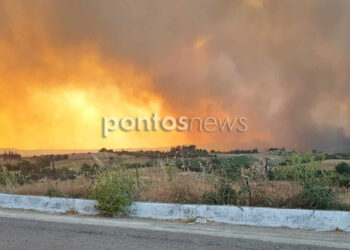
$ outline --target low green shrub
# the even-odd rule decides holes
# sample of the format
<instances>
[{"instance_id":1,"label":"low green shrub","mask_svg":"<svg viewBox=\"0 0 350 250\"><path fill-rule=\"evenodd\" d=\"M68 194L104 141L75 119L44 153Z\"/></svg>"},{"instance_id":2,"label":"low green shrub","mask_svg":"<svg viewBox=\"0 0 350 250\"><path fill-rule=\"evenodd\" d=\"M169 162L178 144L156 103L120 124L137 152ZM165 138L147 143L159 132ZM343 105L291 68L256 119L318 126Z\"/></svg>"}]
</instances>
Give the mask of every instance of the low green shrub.
<instances>
[{"instance_id":1,"label":"low green shrub","mask_svg":"<svg viewBox=\"0 0 350 250\"><path fill-rule=\"evenodd\" d=\"M64 167L64 168L55 169L55 173L52 168L48 168L36 169L35 171L27 172L22 172L26 178L27 181L38 181L46 178L64 180L72 180L76 179L76 177L77 173L73 170L67 169L69 168Z\"/></svg>"},{"instance_id":2,"label":"low green shrub","mask_svg":"<svg viewBox=\"0 0 350 250\"><path fill-rule=\"evenodd\" d=\"M34 164L33 164L30 162L26 160L25 160L21 162L17 165L23 175L29 175L29 174L39 168Z\"/></svg>"},{"instance_id":3,"label":"low green shrub","mask_svg":"<svg viewBox=\"0 0 350 250\"><path fill-rule=\"evenodd\" d=\"M188 167L188 169L191 171L197 172L201 172L202 171L201 164L199 160L189 160L187 161Z\"/></svg>"},{"instance_id":4,"label":"low green shrub","mask_svg":"<svg viewBox=\"0 0 350 250\"><path fill-rule=\"evenodd\" d=\"M315 184L324 185L328 185L332 182L331 175L324 171L320 170L313 166L310 166L306 164L303 164L295 166L278 166L274 167L272 171L272 175L274 180L287 181L296 181L302 185L310 183Z\"/></svg>"},{"instance_id":5,"label":"low green shrub","mask_svg":"<svg viewBox=\"0 0 350 250\"><path fill-rule=\"evenodd\" d=\"M336 172L343 175L350 175L350 165L345 162L342 162L338 164L335 168Z\"/></svg>"},{"instance_id":6,"label":"low green shrub","mask_svg":"<svg viewBox=\"0 0 350 250\"><path fill-rule=\"evenodd\" d=\"M295 206L306 209L332 209L337 202L337 201L334 190L330 187L326 186L310 185L306 185L303 190L298 196L293 198L294 207Z\"/></svg>"},{"instance_id":7,"label":"low green shrub","mask_svg":"<svg viewBox=\"0 0 350 250\"><path fill-rule=\"evenodd\" d=\"M301 153L297 151L293 151L295 152L290 156L287 157L286 160L287 165L292 165L296 166L298 165L311 163L312 164L316 162L315 157L312 153Z\"/></svg>"},{"instance_id":8,"label":"low green shrub","mask_svg":"<svg viewBox=\"0 0 350 250\"><path fill-rule=\"evenodd\" d=\"M1 169L0 174L0 186L15 185L17 184L18 179L17 174L13 173L10 172L5 169Z\"/></svg>"},{"instance_id":9,"label":"low green shrub","mask_svg":"<svg viewBox=\"0 0 350 250\"><path fill-rule=\"evenodd\" d=\"M97 208L100 209L105 216L113 216L121 212L129 212L128 206L129 207L133 201L136 194L135 182L131 175L127 174L124 169L118 168L114 168L114 169L100 173L97 177L93 189L92 194L92 198L97 200L98 202Z\"/></svg>"},{"instance_id":10,"label":"low green shrub","mask_svg":"<svg viewBox=\"0 0 350 250\"><path fill-rule=\"evenodd\" d=\"M214 159L212 160L213 166L214 171L220 176L231 179L232 180L237 180L241 178L241 169L244 168L249 168L251 164L255 162L256 160L255 158L249 157L243 155L243 156L229 158L223 159Z\"/></svg>"},{"instance_id":11,"label":"low green shrub","mask_svg":"<svg viewBox=\"0 0 350 250\"><path fill-rule=\"evenodd\" d=\"M81 175L91 178L95 176L96 175L98 166L95 164L91 167L89 164L85 163L81 166L80 173Z\"/></svg>"},{"instance_id":12,"label":"low green shrub","mask_svg":"<svg viewBox=\"0 0 350 250\"><path fill-rule=\"evenodd\" d=\"M71 170L65 167L58 169L56 169L56 174L57 178L59 178L61 180L72 180L76 179L76 177L77 173L73 170Z\"/></svg>"},{"instance_id":13,"label":"low green shrub","mask_svg":"<svg viewBox=\"0 0 350 250\"><path fill-rule=\"evenodd\" d=\"M216 191L206 192L204 193L203 198L204 202L208 204L219 205L224 205L228 204L232 205L237 204L238 200L238 194L234 188L232 186L227 180L221 179L216 185L215 187Z\"/></svg>"},{"instance_id":14,"label":"low green shrub","mask_svg":"<svg viewBox=\"0 0 350 250\"><path fill-rule=\"evenodd\" d=\"M50 167L51 163L51 157L47 157L49 156L45 157L39 157L36 161L36 165L39 169L40 168Z\"/></svg>"},{"instance_id":15,"label":"low green shrub","mask_svg":"<svg viewBox=\"0 0 350 250\"><path fill-rule=\"evenodd\" d=\"M293 208L298 207L308 209L344 209L346 206L340 202L337 193L340 186L345 186L349 185L350 180L349 180L343 176L332 171L326 171L316 168L317 162L312 154L305 154L295 153L287 159L287 165L274 167L272 171L273 178L276 180L285 181L294 181L301 185L303 189L301 193L294 197L290 198L287 202L287 206ZM342 166L338 168L337 173L341 168L340 172L344 173L346 168L343 164Z\"/></svg>"},{"instance_id":16,"label":"low green shrub","mask_svg":"<svg viewBox=\"0 0 350 250\"><path fill-rule=\"evenodd\" d=\"M318 169L316 166L317 162L312 154L306 153L307 154L295 153L292 156L288 157L286 163L288 164L284 166L278 166L274 167L271 174L274 180L287 181L295 181L302 185L330 185L332 181L332 173Z\"/></svg>"},{"instance_id":17,"label":"low green shrub","mask_svg":"<svg viewBox=\"0 0 350 250\"><path fill-rule=\"evenodd\" d=\"M347 188L350 187L350 175L344 174L340 174L334 171L331 171L332 175L332 179L333 183L334 186L343 187Z\"/></svg>"},{"instance_id":18,"label":"low green shrub","mask_svg":"<svg viewBox=\"0 0 350 250\"><path fill-rule=\"evenodd\" d=\"M168 177L168 182L172 182L174 180L176 173L175 168L171 166L167 166L166 168L166 172Z\"/></svg>"}]
</instances>

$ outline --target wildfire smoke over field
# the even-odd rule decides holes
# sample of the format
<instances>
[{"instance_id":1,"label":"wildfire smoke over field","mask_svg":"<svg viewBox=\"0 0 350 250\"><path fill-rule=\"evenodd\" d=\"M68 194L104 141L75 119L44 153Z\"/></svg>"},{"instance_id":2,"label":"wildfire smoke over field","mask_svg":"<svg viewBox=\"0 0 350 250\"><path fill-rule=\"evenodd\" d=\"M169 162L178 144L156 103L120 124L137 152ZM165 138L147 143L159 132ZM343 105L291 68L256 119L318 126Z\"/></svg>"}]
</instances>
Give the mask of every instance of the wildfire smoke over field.
<instances>
[{"instance_id":1,"label":"wildfire smoke over field","mask_svg":"<svg viewBox=\"0 0 350 250\"><path fill-rule=\"evenodd\" d=\"M189 143L214 145L219 148L281 146L292 147L298 144L302 149L343 147L350 144L350 32L350 2L346 0L307 0L302 3L296 1L248 0L212 1L208 0L148 1L36 0L32 1L0 0L0 147L14 147L26 149L41 148L93 148L158 147ZM101 133L101 121L103 116L150 116L154 113L162 115L197 117L246 117L249 130L245 133L210 133L117 131L106 140Z\"/></svg>"}]
</instances>

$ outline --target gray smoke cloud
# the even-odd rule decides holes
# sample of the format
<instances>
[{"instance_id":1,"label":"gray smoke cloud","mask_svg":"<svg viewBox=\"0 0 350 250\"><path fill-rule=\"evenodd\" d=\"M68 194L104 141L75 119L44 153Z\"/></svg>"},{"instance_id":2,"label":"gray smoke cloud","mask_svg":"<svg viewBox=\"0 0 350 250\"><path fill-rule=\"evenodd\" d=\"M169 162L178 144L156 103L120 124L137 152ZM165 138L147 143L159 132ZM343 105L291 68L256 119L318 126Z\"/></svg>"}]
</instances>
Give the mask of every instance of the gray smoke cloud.
<instances>
[{"instance_id":1,"label":"gray smoke cloud","mask_svg":"<svg viewBox=\"0 0 350 250\"><path fill-rule=\"evenodd\" d=\"M259 131L272 136L269 140L262 137L253 137L249 145L292 147L296 144L303 149L321 148L326 149L342 148L350 143L350 0L307 0L303 1L279 0L248 1L238 0L190 0L167 1L155 0L142 1L82 0L38 1L24 1L13 1L17 5L22 6L35 24L37 12L44 21L44 26L51 45L60 48L78 46L83 41L90 41L98 48L103 60L113 60L129 63L151 75L156 93L164 97L168 109L183 115L202 113L215 114L218 107L225 112L244 115L248 117L251 132ZM6 13L0 7L0 37L11 30L11 21L6 18ZM203 41L196 48L196 41Z\"/></svg>"}]
</instances>

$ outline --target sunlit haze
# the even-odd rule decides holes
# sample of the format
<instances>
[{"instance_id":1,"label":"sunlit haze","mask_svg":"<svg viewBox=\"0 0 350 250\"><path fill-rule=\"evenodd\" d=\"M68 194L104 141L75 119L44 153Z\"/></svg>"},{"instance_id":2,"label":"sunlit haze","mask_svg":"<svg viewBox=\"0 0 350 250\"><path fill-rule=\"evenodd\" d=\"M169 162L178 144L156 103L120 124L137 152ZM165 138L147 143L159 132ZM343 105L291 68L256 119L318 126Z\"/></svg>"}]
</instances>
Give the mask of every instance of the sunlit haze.
<instances>
[{"instance_id":1,"label":"sunlit haze","mask_svg":"<svg viewBox=\"0 0 350 250\"><path fill-rule=\"evenodd\" d=\"M298 147L309 150L314 148L325 149L342 148L350 144L350 59L349 55L350 1L340 0L274 1L270 0L198 1L102 1L0 0L0 148L41 149L149 148L166 147L174 145L195 144L210 148L262 148L272 146ZM134 131L126 132L118 129L105 139L102 135L102 118L112 116L116 118L150 116L155 113L163 116L214 117L246 117L249 129L245 133L216 131L212 133L168 131Z\"/></svg>"}]
</instances>

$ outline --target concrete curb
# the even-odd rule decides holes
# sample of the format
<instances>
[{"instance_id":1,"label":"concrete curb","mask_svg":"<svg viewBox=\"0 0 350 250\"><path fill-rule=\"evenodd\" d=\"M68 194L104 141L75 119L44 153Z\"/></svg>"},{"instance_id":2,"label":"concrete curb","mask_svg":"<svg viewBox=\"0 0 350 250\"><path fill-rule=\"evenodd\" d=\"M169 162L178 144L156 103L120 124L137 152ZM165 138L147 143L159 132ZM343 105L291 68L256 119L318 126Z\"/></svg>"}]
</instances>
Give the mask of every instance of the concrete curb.
<instances>
[{"instance_id":1,"label":"concrete curb","mask_svg":"<svg viewBox=\"0 0 350 250\"><path fill-rule=\"evenodd\" d=\"M149 203L139 203L137 202L132 205L132 215L137 217L159 219L198 219L237 225L263 226L270 227L285 227L297 229L311 229L321 231L327 231L340 230L350 232L350 212L292 209L259 208L253 207L219 206L199 205L181 205L171 204Z\"/></svg>"},{"instance_id":2,"label":"concrete curb","mask_svg":"<svg viewBox=\"0 0 350 250\"><path fill-rule=\"evenodd\" d=\"M94 206L98 203L93 200L74 199L58 198L53 198L41 196L12 195L8 194L0 194L0 208L11 208L20 209L33 210L45 212L60 213L71 212L75 212L80 214L91 215L95 215L99 213Z\"/></svg>"},{"instance_id":3,"label":"concrete curb","mask_svg":"<svg viewBox=\"0 0 350 250\"><path fill-rule=\"evenodd\" d=\"M265 226L270 227L285 227L299 229L310 229L324 231L340 230L350 232L350 212L310 210L292 209L259 208L251 207L221 206L197 205L184 205L174 204L134 202L131 207L131 212L130 216L144 218L172 220L181 219L197 219L200 221L207 221L218 222L236 225ZM0 208L10 208L34 210L46 212L61 213L73 211L80 214L91 215L95 215L99 213L95 206L98 202L91 200L56 198L52 198L40 196L32 196L16 195L0 194Z\"/></svg>"}]
</instances>

